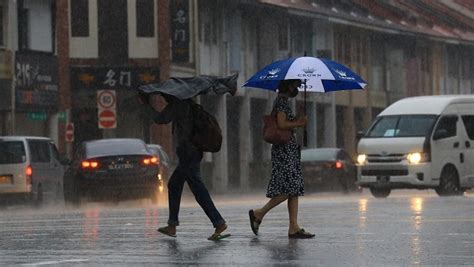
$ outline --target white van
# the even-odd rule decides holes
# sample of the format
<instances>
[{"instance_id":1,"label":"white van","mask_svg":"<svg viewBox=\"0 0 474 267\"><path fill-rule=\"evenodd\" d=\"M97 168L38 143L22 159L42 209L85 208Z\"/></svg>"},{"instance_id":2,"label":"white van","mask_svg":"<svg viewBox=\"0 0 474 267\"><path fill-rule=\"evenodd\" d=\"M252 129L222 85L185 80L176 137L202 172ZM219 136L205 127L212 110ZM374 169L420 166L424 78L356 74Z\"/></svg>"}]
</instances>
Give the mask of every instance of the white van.
<instances>
[{"instance_id":1,"label":"white van","mask_svg":"<svg viewBox=\"0 0 474 267\"><path fill-rule=\"evenodd\" d=\"M42 202L43 198L43 194L50 195L54 197L61 196L62 185L64 169L59 160L59 155L55 145L51 139L43 137L13 136L0 136L0 197L4 197L24 196L38 204Z\"/></svg>"},{"instance_id":2,"label":"white van","mask_svg":"<svg viewBox=\"0 0 474 267\"><path fill-rule=\"evenodd\" d=\"M462 195L466 189L474 187L474 95L448 95L444 96L426 96L405 98L394 103L379 114L369 129L360 140L357 150L358 154L358 185L369 188L374 197L387 197L392 189L403 188L415 188L419 189L432 188L441 196L450 195Z\"/></svg>"}]
</instances>

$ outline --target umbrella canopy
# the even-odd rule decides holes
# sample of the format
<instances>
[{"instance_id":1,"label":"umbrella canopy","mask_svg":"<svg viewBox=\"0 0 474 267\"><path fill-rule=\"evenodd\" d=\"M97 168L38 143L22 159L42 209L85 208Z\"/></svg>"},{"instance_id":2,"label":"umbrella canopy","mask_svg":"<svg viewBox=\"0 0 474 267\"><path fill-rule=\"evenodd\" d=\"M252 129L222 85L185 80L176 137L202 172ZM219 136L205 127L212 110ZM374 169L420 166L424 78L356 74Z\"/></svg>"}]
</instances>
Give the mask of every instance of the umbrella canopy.
<instances>
[{"instance_id":1,"label":"umbrella canopy","mask_svg":"<svg viewBox=\"0 0 474 267\"><path fill-rule=\"evenodd\" d=\"M342 90L362 89L366 86L366 82L358 75L343 65L333 61L326 59L311 57L300 57L296 58L292 58L276 61L266 66L245 82L244 87L252 87L275 91L278 87L280 80L299 79L306 81L306 86L302 86L301 90L305 89L309 92L326 92Z\"/></svg>"},{"instance_id":2,"label":"umbrella canopy","mask_svg":"<svg viewBox=\"0 0 474 267\"><path fill-rule=\"evenodd\" d=\"M238 74L235 74L227 77L203 76L184 78L171 78L163 82L156 84L143 85L138 88L139 92L143 94L164 93L177 97L179 99L187 99L204 94L222 94L229 93L234 96L237 88L237 82Z\"/></svg>"}]
</instances>

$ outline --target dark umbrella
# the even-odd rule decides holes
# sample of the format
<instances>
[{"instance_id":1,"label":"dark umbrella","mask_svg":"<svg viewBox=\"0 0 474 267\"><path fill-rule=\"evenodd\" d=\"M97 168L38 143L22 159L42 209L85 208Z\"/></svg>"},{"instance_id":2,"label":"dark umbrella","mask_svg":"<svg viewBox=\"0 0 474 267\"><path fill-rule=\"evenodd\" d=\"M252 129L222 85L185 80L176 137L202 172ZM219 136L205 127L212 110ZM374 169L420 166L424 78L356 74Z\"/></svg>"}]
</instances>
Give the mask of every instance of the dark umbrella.
<instances>
[{"instance_id":1,"label":"dark umbrella","mask_svg":"<svg viewBox=\"0 0 474 267\"><path fill-rule=\"evenodd\" d=\"M140 94L165 93L176 97L179 99L188 99L198 95L209 94L222 94L229 93L234 96L237 89L237 83L238 73L227 77L205 76L201 76L185 78L171 78L163 82L156 84L152 84L140 86L138 89Z\"/></svg>"}]
</instances>

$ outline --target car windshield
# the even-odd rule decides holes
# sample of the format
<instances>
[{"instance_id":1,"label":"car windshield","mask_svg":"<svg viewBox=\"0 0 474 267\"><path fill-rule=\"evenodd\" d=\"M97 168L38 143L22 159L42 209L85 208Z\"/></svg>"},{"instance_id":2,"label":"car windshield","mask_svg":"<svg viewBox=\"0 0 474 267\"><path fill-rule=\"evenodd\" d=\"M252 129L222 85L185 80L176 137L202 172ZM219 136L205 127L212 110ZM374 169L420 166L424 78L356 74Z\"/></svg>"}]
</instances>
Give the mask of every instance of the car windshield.
<instances>
[{"instance_id":1,"label":"car windshield","mask_svg":"<svg viewBox=\"0 0 474 267\"><path fill-rule=\"evenodd\" d=\"M378 118L374 123L370 130L365 137L370 137L374 138L379 137L425 137L430 133L433 126L436 120L437 116L435 115L401 115L399 116L383 116Z\"/></svg>"},{"instance_id":2,"label":"car windshield","mask_svg":"<svg viewBox=\"0 0 474 267\"><path fill-rule=\"evenodd\" d=\"M22 141L0 141L0 164L13 164L22 163L26 161L26 157L24 145Z\"/></svg>"},{"instance_id":3,"label":"car windshield","mask_svg":"<svg viewBox=\"0 0 474 267\"><path fill-rule=\"evenodd\" d=\"M91 142L86 144L86 156L90 158L91 157L96 157L108 155L136 155L149 154L149 153L144 143L143 143L138 140L104 140L97 142Z\"/></svg>"},{"instance_id":4,"label":"car windshield","mask_svg":"<svg viewBox=\"0 0 474 267\"><path fill-rule=\"evenodd\" d=\"M336 160L337 150L331 149L309 149L307 150L303 150L301 154L301 160L302 162L309 161L325 161Z\"/></svg>"}]
</instances>

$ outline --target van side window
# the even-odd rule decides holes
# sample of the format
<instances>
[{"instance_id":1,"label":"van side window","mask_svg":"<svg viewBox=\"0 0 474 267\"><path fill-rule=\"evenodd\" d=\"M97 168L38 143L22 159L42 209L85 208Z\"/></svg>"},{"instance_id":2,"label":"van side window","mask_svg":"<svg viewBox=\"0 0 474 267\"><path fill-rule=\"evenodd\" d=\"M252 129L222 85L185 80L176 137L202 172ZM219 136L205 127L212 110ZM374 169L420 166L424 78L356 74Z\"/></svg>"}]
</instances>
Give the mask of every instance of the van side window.
<instances>
[{"instance_id":1,"label":"van side window","mask_svg":"<svg viewBox=\"0 0 474 267\"><path fill-rule=\"evenodd\" d=\"M48 142L42 141L28 140L28 144L30 148L31 156L31 161L37 163L43 163L50 162L51 158L50 147Z\"/></svg>"},{"instance_id":2,"label":"van side window","mask_svg":"<svg viewBox=\"0 0 474 267\"><path fill-rule=\"evenodd\" d=\"M456 126L458 118L455 116L445 116L447 117L442 117L439 121L435 134L435 135L440 132L444 132L441 139L447 138L451 137L456 136L457 132L457 126Z\"/></svg>"},{"instance_id":3,"label":"van side window","mask_svg":"<svg viewBox=\"0 0 474 267\"><path fill-rule=\"evenodd\" d=\"M471 140L474 140L474 115L463 115L462 118L464 125L468 135Z\"/></svg>"}]
</instances>

